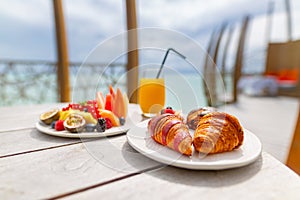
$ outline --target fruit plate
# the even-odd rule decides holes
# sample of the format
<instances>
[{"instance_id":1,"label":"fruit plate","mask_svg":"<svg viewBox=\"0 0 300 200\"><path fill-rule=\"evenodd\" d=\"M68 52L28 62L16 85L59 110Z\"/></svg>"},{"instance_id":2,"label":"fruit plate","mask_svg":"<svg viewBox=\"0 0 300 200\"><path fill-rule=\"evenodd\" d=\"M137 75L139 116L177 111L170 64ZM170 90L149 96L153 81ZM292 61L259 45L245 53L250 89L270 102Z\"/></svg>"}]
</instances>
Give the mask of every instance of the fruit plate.
<instances>
[{"instance_id":1,"label":"fruit plate","mask_svg":"<svg viewBox=\"0 0 300 200\"><path fill-rule=\"evenodd\" d=\"M241 167L249 164L253 162L260 157L262 149L262 145L259 139L252 133L248 130L244 128L244 141L243 145L239 148L230 152L219 153L217 154L206 155L198 153L193 150L193 154L190 157L182 155L166 147L155 142L150 136L147 130L147 125L148 121L143 121L130 129L127 133L127 139L129 144L136 150L142 154L152 159L165 164L182 168L197 170L217 170L233 168Z\"/></svg>"},{"instance_id":2,"label":"fruit plate","mask_svg":"<svg viewBox=\"0 0 300 200\"><path fill-rule=\"evenodd\" d=\"M122 126L117 127L113 127L109 129L108 129L104 132L90 132L72 133L70 132L65 130L63 131L56 131L56 130L51 128L50 126L46 125L39 121L39 122L36 123L36 129L43 133L54 136L70 138L95 138L104 137L122 134L127 132L128 131L130 127L129 123Z\"/></svg>"}]
</instances>

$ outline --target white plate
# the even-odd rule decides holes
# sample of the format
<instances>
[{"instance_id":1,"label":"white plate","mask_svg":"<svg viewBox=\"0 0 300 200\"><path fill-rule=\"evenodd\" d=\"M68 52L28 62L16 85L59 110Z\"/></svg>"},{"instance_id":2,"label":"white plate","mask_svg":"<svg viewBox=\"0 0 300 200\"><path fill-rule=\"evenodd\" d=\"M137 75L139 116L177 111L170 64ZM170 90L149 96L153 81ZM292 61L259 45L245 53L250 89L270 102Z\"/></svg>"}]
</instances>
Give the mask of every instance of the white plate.
<instances>
[{"instance_id":1,"label":"white plate","mask_svg":"<svg viewBox=\"0 0 300 200\"><path fill-rule=\"evenodd\" d=\"M187 169L206 170L216 170L234 168L244 166L249 164L253 162L260 156L262 149L262 145L259 139L252 133L244 128L244 141L242 146L238 149L234 150L230 152L226 152L217 154L207 155L200 154L194 151L191 157L185 156L157 143L152 139L147 131L147 126L148 120L147 120L130 129L127 133L127 139L130 145L136 150L146 156L152 159L165 164Z\"/></svg>"},{"instance_id":2,"label":"white plate","mask_svg":"<svg viewBox=\"0 0 300 200\"><path fill-rule=\"evenodd\" d=\"M37 122L36 124L36 128L41 132L49 135L61 137L74 138L93 138L104 137L121 134L125 133L129 130L130 126L125 124L124 126L117 127L113 127L109 129L108 129L104 132L90 132L72 133L70 132L65 130L63 131L57 131L49 126L46 125L41 122Z\"/></svg>"}]
</instances>

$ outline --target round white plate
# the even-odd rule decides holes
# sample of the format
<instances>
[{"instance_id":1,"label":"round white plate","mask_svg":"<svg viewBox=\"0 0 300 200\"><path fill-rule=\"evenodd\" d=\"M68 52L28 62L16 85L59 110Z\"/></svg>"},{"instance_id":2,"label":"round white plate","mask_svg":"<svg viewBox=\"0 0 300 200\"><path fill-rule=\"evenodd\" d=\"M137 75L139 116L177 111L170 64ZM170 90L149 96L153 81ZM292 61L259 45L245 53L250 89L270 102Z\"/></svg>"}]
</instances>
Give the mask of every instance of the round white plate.
<instances>
[{"instance_id":1,"label":"round white plate","mask_svg":"<svg viewBox=\"0 0 300 200\"><path fill-rule=\"evenodd\" d=\"M155 142L150 136L147 130L147 126L148 120L138 124L137 126L131 128L127 133L127 139L129 144L136 150L146 156L152 159L165 164L174 166L182 168L200 170L216 170L234 168L244 166L249 164L253 162L260 156L262 149L262 145L259 139L252 133L244 128L244 141L242 146L238 149L228 152L221 153L208 155L201 154L194 151L191 157L186 156L179 153Z\"/></svg>"},{"instance_id":2,"label":"round white plate","mask_svg":"<svg viewBox=\"0 0 300 200\"><path fill-rule=\"evenodd\" d=\"M41 132L49 135L61 137L74 138L95 138L111 136L125 133L129 130L130 126L125 124L124 126L117 127L113 127L109 129L108 129L104 132L90 132L72 133L70 132L65 130L63 131L57 131L49 126L44 124L41 122L37 122L36 124L36 128Z\"/></svg>"}]
</instances>

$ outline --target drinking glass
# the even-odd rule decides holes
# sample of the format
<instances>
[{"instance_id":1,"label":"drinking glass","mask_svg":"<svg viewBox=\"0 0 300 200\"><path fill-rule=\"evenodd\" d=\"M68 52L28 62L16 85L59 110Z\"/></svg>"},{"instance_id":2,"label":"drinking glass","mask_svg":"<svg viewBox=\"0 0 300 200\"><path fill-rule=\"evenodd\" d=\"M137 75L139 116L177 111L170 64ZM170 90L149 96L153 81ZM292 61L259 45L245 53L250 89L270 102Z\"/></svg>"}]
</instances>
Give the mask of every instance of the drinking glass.
<instances>
[{"instance_id":1,"label":"drinking glass","mask_svg":"<svg viewBox=\"0 0 300 200\"><path fill-rule=\"evenodd\" d=\"M144 69L142 76L140 79L139 84L138 98L140 107L145 117L152 117L158 114L164 106L165 102L165 82L163 76L160 76L163 78L156 78L158 71L157 69Z\"/></svg>"}]
</instances>

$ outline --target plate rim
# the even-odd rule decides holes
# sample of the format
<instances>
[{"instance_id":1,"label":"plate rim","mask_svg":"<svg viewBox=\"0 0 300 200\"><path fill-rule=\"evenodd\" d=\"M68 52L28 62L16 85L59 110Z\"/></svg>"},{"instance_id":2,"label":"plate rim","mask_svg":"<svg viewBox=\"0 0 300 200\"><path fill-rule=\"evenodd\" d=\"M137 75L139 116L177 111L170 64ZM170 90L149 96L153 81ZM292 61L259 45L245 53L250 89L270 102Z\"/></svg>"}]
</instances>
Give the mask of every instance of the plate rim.
<instances>
[{"instance_id":1,"label":"plate rim","mask_svg":"<svg viewBox=\"0 0 300 200\"><path fill-rule=\"evenodd\" d=\"M45 134L58 137L69 138L99 138L104 137L117 135L124 134L129 130L129 126L123 125L125 126L114 127L110 129L116 131L112 131L106 132L108 131L102 132L92 132L74 133L69 132L66 130L60 131L56 131L49 126L41 124L43 122L37 121L39 122L36 122L35 126L38 131Z\"/></svg>"},{"instance_id":2,"label":"plate rim","mask_svg":"<svg viewBox=\"0 0 300 200\"><path fill-rule=\"evenodd\" d=\"M222 163L215 163L213 164L209 162L205 163L201 162L201 164L198 164L194 162L191 162L187 164L186 161L179 159L182 157L187 157L178 153L178 159L176 160L171 160L173 161L163 158L166 156L159 156L159 157L152 153L146 152L140 147L134 143L134 139L131 138L130 133L134 130L130 129L126 134L127 140L131 147L145 156L158 162L168 165L186 169L197 170L219 170L236 168L245 166L250 164L257 160L261 155L262 151L262 144L259 138L253 133L247 129L243 128L244 130L244 134L248 134L253 138L257 145L259 145L259 149L245 161L240 161L236 160L226 164ZM161 145L162 148L168 148L165 146ZM139 123L139 125L143 123L145 123L145 121ZM168 149L172 152L174 150ZM146 126L142 128L146 129ZM156 143L154 140L151 140L155 143Z\"/></svg>"}]
</instances>

